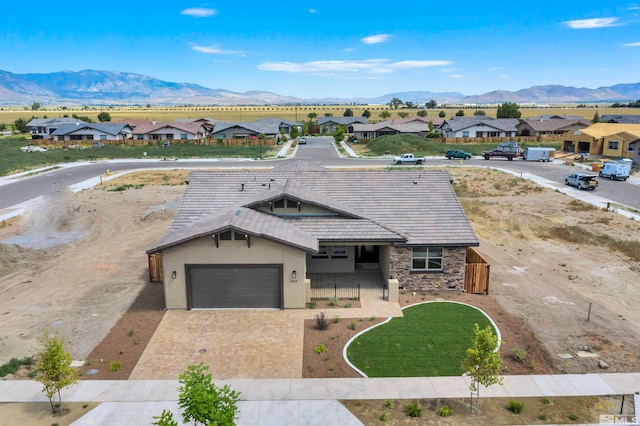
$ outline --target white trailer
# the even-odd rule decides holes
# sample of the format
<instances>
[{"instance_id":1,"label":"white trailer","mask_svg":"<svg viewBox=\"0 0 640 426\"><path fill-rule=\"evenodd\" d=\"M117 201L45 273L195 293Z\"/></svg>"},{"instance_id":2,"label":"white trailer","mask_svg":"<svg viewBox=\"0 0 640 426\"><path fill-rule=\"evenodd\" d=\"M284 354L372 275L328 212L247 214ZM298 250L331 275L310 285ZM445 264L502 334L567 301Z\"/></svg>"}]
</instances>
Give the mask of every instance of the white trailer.
<instances>
[{"instance_id":1,"label":"white trailer","mask_svg":"<svg viewBox=\"0 0 640 426\"><path fill-rule=\"evenodd\" d=\"M546 162L552 161L555 156L555 148L543 147L527 147L524 151L522 156L523 160L533 161Z\"/></svg>"},{"instance_id":2,"label":"white trailer","mask_svg":"<svg viewBox=\"0 0 640 426\"><path fill-rule=\"evenodd\" d=\"M599 173L599 177L607 177L612 180L621 180L626 181L630 175L631 169L631 160L627 159L616 161L609 161L604 163Z\"/></svg>"}]
</instances>

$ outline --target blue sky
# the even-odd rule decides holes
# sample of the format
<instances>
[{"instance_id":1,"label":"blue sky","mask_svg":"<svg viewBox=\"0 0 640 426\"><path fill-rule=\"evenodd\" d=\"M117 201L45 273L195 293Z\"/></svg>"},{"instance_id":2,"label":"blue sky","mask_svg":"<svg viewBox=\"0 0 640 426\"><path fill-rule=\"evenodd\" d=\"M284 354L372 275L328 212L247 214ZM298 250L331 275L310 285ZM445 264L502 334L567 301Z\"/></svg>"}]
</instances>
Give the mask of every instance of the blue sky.
<instances>
[{"instance_id":1,"label":"blue sky","mask_svg":"<svg viewBox=\"0 0 640 426\"><path fill-rule=\"evenodd\" d=\"M469 95L495 90L515 90L547 84L594 88L621 83L640 83L640 3L591 1L570 2L542 0L513 2L479 1L346 2L329 0L259 1L162 1L33 0L4 2L0 19L0 69L16 73L38 73L90 69L141 73L167 81L186 82L235 91L262 90L306 98L377 96L388 93L415 90L439 92L457 91Z\"/></svg>"}]
</instances>

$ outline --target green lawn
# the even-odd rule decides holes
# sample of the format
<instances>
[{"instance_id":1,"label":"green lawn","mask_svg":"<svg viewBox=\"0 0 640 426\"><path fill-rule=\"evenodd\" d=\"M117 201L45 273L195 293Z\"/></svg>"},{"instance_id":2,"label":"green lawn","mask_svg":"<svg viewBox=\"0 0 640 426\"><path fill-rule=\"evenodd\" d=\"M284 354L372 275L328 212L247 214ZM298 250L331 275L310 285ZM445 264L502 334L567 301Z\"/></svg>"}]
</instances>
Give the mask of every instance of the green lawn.
<instances>
[{"instance_id":1,"label":"green lawn","mask_svg":"<svg viewBox=\"0 0 640 426\"><path fill-rule=\"evenodd\" d=\"M361 335L352 342L347 349L348 359L358 368L370 377L409 377L462 375L460 366L467 349L472 345L474 336L473 325L477 322L481 329L491 324L488 318L479 310L462 304L446 302L434 302L404 308L404 317L396 318Z\"/></svg>"}]
</instances>

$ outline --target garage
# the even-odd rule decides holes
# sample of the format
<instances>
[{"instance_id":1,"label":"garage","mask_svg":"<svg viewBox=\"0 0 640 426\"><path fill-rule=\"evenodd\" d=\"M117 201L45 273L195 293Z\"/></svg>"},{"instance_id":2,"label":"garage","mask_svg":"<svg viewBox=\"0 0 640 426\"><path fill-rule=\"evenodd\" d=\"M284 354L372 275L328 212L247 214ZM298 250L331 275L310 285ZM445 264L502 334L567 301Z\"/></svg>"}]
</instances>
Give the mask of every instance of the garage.
<instances>
[{"instance_id":1,"label":"garage","mask_svg":"<svg viewBox=\"0 0 640 426\"><path fill-rule=\"evenodd\" d=\"M272 308L283 309L282 284L282 265L186 265L187 275L187 286L188 308L223 309Z\"/></svg>"}]
</instances>

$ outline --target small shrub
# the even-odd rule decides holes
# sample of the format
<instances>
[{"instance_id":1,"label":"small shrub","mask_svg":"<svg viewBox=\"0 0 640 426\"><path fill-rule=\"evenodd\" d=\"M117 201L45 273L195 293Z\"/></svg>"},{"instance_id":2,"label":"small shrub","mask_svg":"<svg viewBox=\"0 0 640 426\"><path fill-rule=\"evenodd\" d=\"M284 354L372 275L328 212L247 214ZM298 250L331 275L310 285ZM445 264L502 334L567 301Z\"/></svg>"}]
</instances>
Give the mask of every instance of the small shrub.
<instances>
[{"instance_id":1,"label":"small shrub","mask_svg":"<svg viewBox=\"0 0 640 426\"><path fill-rule=\"evenodd\" d=\"M329 323L324 312L320 312L322 313L316 315L315 318L316 322L316 326L318 330L324 330L328 328Z\"/></svg>"},{"instance_id":2,"label":"small shrub","mask_svg":"<svg viewBox=\"0 0 640 426\"><path fill-rule=\"evenodd\" d=\"M11 358L7 363L0 365L0 377L3 377L9 374L15 374L21 366L26 365L32 365L34 360L30 357L26 357L21 359L15 358Z\"/></svg>"},{"instance_id":3,"label":"small shrub","mask_svg":"<svg viewBox=\"0 0 640 426\"><path fill-rule=\"evenodd\" d=\"M135 345L139 345L139 343L140 343L138 338L134 338L133 340L133 344Z\"/></svg>"},{"instance_id":4,"label":"small shrub","mask_svg":"<svg viewBox=\"0 0 640 426\"><path fill-rule=\"evenodd\" d=\"M384 411L380 414L379 419L379 420L385 422L389 420L389 416L387 412L388 411Z\"/></svg>"},{"instance_id":5,"label":"small shrub","mask_svg":"<svg viewBox=\"0 0 640 426\"><path fill-rule=\"evenodd\" d=\"M111 361L109 365L108 370L112 372L116 372L122 369L122 365L121 361Z\"/></svg>"},{"instance_id":6,"label":"small shrub","mask_svg":"<svg viewBox=\"0 0 640 426\"><path fill-rule=\"evenodd\" d=\"M550 403L550 400L549 399L545 397L544 399L543 397L541 401L544 405L545 403L545 405Z\"/></svg>"},{"instance_id":7,"label":"small shrub","mask_svg":"<svg viewBox=\"0 0 640 426\"><path fill-rule=\"evenodd\" d=\"M407 403L404 408L404 410L407 416L416 418L421 417L422 412L423 408L418 401L415 402Z\"/></svg>"},{"instance_id":8,"label":"small shrub","mask_svg":"<svg viewBox=\"0 0 640 426\"><path fill-rule=\"evenodd\" d=\"M311 309L315 309L317 305L317 302L316 301L312 301L308 303L308 307Z\"/></svg>"},{"instance_id":9,"label":"small shrub","mask_svg":"<svg viewBox=\"0 0 640 426\"><path fill-rule=\"evenodd\" d=\"M351 308L353 306L351 302L349 302L345 304L344 307L345 308Z\"/></svg>"},{"instance_id":10,"label":"small shrub","mask_svg":"<svg viewBox=\"0 0 640 426\"><path fill-rule=\"evenodd\" d=\"M371 316L370 318L369 316L369 321L375 321L376 317L375 316Z\"/></svg>"},{"instance_id":11,"label":"small shrub","mask_svg":"<svg viewBox=\"0 0 640 426\"><path fill-rule=\"evenodd\" d=\"M361 401L356 401L354 405L358 407L360 407L362 405Z\"/></svg>"},{"instance_id":12,"label":"small shrub","mask_svg":"<svg viewBox=\"0 0 640 426\"><path fill-rule=\"evenodd\" d=\"M352 330L356 330L356 323L355 321L351 321L349 324L348 328Z\"/></svg>"},{"instance_id":13,"label":"small shrub","mask_svg":"<svg viewBox=\"0 0 640 426\"><path fill-rule=\"evenodd\" d=\"M526 349L524 348L516 348L515 350L514 348L513 356L515 360L519 362L523 362L526 360L528 353Z\"/></svg>"},{"instance_id":14,"label":"small shrub","mask_svg":"<svg viewBox=\"0 0 640 426\"><path fill-rule=\"evenodd\" d=\"M575 413L572 413L568 415L568 418L573 421L575 421L579 418L578 417Z\"/></svg>"},{"instance_id":15,"label":"small shrub","mask_svg":"<svg viewBox=\"0 0 640 426\"><path fill-rule=\"evenodd\" d=\"M334 324L338 324L340 320L339 316L335 316L332 321Z\"/></svg>"},{"instance_id":16,"label":"small shrub","mask_svg":"<svg viewBox=\"0 0 640 426\"><path fill-rule=\"evenodd\" d=\"M331 297L329 300L329 305L332 307L339 307L339 301L337 297Z\"/></svg>"},{"instance_id":17,"label":"small shrub","mask_svg":"<svg viewBox=\"0 0 640 426\"><path fill-rule=\"evenodd\" d=\"M535 360L531 360L530 363L530 369L534 370L536 366L536 364Z\"/></svg>"},{"instance_id":18,"label":"small shrub","mask_svg":"<svg viewBox=\"0 0 640 426\"><path fill-rule=\"evenodd\" d=\"M515 414L520 414L522 411L525 404L525 403L520 401L511 400L508 404L507 408Z\"/></svg>"},{"instance_id":19,"label":"small shrub","mask_svg":"<svg viewBox=\"0 0 640 426\"><path fill-rule=\"evenodd\" d=\"M86 409L87 408L89 404L85 403L82 405L83 410L84 409Z\"/></svg>"},{"instance_id":20,"label":"small shrub","mask_svg":"<svg viewBox=\"0 0 640 426\"><path fill-rule=\"evenodd\" d=\"M389 409L393 407L393 401L387 399L386 401L385 399L384 406L385 408Z\"/></svg>"},{"instance_id":21,"label":"small shrub","mask_svg":"<svg viewBox=\"0 0 640 426\"><path fill-rule=\"evenodd\" d=\"M448 417L452 415L453 414L451 408L445 405L445 406L440 407L437 411L437 414L441 417Z\"/></svg>"},{"instance_id":22,"label":"small shrub","mask_svg":"<svg viewBox=\"0 0 640 426\"><path fill-rule=\"evenodd\" d=\"M317 354L322 354L326 352L327 351L327 347L324 344L320 344L314 348L314 352Z\"/></svg>"},{"instance_id":23,"label":"small shrub","mask_svg":"<svg viewBox=\"0 0 640 426\"><path fill-rule=\"evenodd\" d=\"M538 419L541 420L546 420L547 418L547 416L544 410L541 410L538 416Z\"/></svg>"},{"instance_id":24,"label":"small shrub","mask_svg":"<svg viewBox=\"0 0 640 426\"><path fill-rule=\"evenodd\" d=\"M36 377L37 373L37 371L31 371L27 376L32 379Z\"/></svg>"},{"instance_id":25,"label":"small shrub","mask_svg":"<svg viewBox=\"0 0 640 426\"><path fill-rule=\"evenodd\" d=\"M135 336L133 335L135 334L133 328L130 328L127 334L128 334L129 337Z\"/></svg>"}]
</instances>

